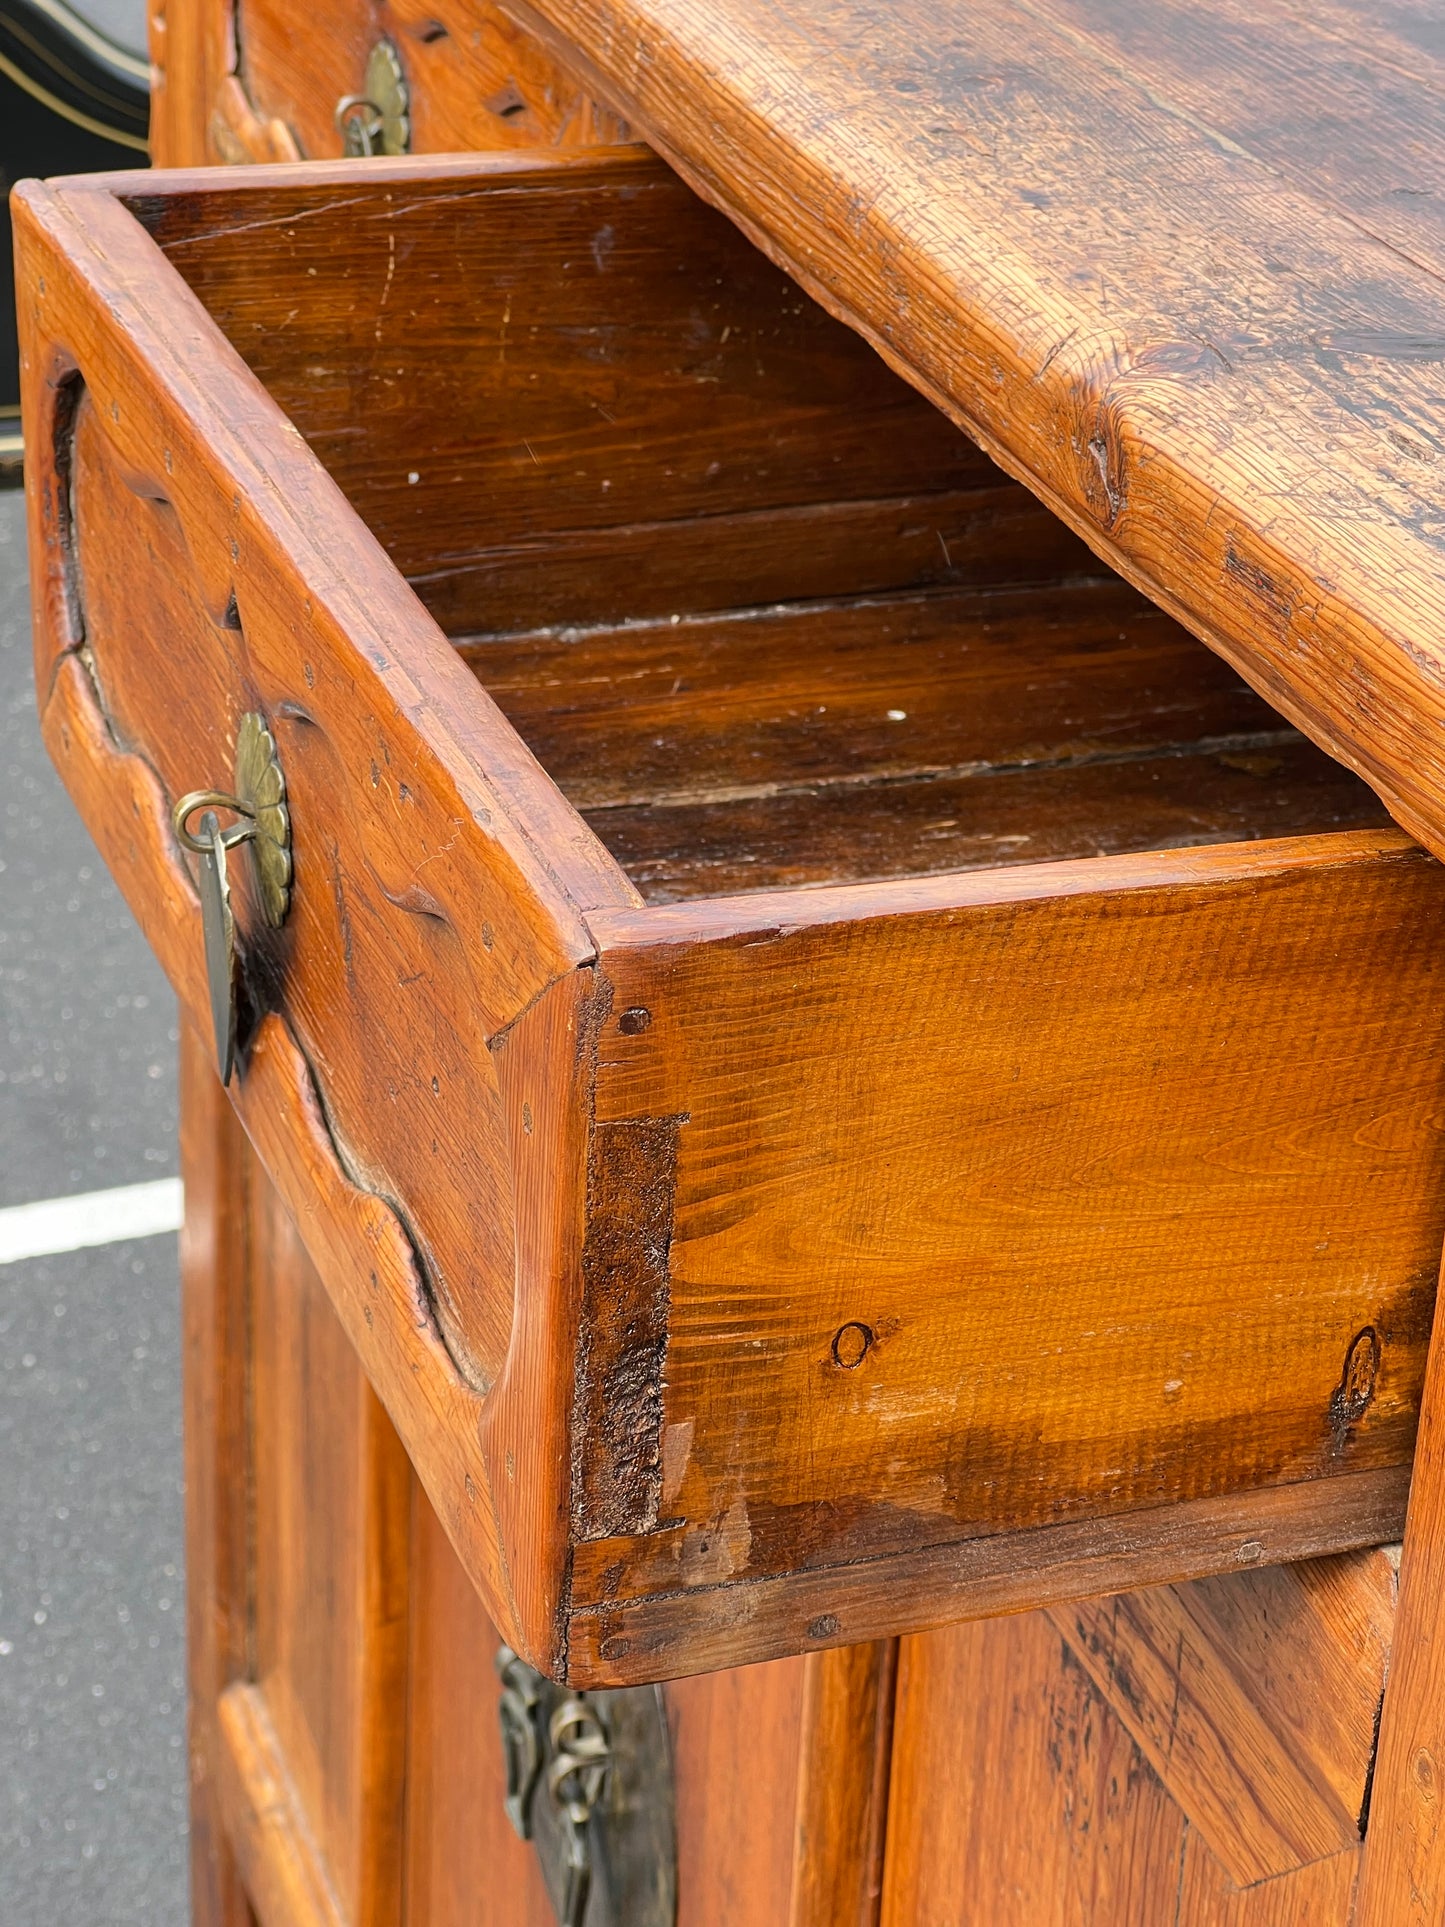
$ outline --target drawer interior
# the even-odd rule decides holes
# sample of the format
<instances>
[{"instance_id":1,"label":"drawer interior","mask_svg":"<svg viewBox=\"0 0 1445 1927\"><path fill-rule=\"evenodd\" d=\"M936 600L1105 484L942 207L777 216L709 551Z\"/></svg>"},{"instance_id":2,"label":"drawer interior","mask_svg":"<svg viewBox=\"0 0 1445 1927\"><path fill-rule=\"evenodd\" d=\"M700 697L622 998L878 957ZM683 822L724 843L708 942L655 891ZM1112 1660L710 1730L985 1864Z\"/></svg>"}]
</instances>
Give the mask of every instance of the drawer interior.
<instances>
[{"instance_id":1,"label":"drawer interior","mask_svg":"<svg viewBox=\"0 0 1445 1927\"><path fill-rule=\"evenodd\" d=\"M662 167L641 156L446 179L434 166L414 191L354 196L331 184L249 192L243 222L235 191L129 202L285 410L552 777L650 901L1372 827L1389 820L1372 791L1296 733L1211 652L1112 573L1044 507ZM266 229L266 274L254 274L256 229Z\"/></svg>"}]
</instances>

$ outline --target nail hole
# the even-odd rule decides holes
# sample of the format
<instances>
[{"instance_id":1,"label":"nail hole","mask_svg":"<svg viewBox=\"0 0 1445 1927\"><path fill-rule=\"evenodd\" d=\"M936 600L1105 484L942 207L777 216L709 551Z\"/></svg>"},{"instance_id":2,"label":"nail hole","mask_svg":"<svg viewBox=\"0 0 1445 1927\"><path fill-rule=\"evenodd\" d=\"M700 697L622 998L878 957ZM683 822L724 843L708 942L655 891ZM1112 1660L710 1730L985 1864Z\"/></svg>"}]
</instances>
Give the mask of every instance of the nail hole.
<instances>
[{"instance_id":1,"label":"nail hole","mask_svg":"<svg viewBox=\"0 0 1445 1927\"><path fill-rule=\"evenodd\" d=\"M618 1030L627 1035L637 1035L647 1030L652 1022L651 1012L644 1007L632 1007L622 1013L618 1021Z\"/></svg>"}]
</instances>

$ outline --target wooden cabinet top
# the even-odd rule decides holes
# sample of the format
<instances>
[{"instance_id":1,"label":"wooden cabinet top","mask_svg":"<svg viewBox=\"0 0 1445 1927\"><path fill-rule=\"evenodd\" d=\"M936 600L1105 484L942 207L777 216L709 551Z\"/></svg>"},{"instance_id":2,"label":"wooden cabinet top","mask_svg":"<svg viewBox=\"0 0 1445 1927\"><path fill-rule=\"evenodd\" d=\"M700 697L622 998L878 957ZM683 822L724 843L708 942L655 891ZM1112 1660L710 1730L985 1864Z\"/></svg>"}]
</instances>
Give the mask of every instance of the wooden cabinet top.
<instances>
[{"instance_id":1,"label":"wooden cabinet top","mask_svg":"<svg viewBox=\"0 0 1445 1927\"><path fill-rule=\"evenodd\" d=\"M1438 851L1445 847L1445 604L1441 544L1445 513L1445 217L1436 165L1445 128L1445 26L1427 0L1216 0L1207 8L1172 0L550 0L511 9L551 39L687 178L1036 491L1106 559L1235 663L1278 707L1375 786L1398 819Z\"/></svg>"}]
</instances>

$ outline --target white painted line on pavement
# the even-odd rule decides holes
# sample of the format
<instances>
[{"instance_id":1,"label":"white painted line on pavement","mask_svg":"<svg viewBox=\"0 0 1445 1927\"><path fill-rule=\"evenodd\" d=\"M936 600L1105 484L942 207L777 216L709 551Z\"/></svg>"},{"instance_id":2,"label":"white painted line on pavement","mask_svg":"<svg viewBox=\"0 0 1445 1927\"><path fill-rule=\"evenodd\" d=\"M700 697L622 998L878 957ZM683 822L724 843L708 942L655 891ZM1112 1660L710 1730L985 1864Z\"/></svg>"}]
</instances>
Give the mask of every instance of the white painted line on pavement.
<instances>
[{"instance_id":1,"label":"white painted line on pavement","mask_svg":"<svg viewBox=\"0 0 1445 1927\"><path fill-rule=\"evenodd\" d=\"M96 1192L38 1201L0 1210L0 1265L174 1231L180 1227L182 1213L182 1186L180 1178L168 1178Z\"/></svg>"}]
</instances>

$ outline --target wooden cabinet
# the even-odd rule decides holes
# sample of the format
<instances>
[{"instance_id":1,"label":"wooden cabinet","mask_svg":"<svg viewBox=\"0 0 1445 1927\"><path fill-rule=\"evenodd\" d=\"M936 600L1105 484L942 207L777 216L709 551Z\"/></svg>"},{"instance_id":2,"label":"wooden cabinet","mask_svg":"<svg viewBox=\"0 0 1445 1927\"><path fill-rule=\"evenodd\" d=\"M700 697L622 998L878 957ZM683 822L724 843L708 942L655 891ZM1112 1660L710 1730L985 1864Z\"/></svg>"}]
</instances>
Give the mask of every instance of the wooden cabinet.
<instances>
[{"instance_id":1,"label":"wooden cabinet","mask_svg":"<svg viewBox=\"0 0 1445 1927\"><path fill-rule=\"evenodd\" d=\"M1097 1922L1170 1922L1182 1927L1262 1927L1262 1923L1345 1923L1354 1887L1394 1619L1397 1558L1383 1550L961 1626L901 1642L883 1927L1088 1927Z\"/></svg>"},{"instance_id":2,"label":"wooden cabinet","mask_svg":"<svg viewBox=\"0 0 1445 1927\"><path fill-rule=\"evenodd\" d=\"M674 1756L680 1927L1135 1927L1345 1927L1396 1608L1396 1556L1373 1551L1096 1601L676 1681L665 1689ZM548 1927L554 1917L533 1858L503 1817L494 1630L364 1376L290 1219L220 1092L204 1041L188 1030L184 1048L188 1475L197 1919L241 1926L251 1904L265 1927L392 1922L423 1927Z\"/></svg>"},{"instance_id":3,"label":"wooden cabinet","mask_svg":"<svg viewBox=\"0 0 1445 1927\"><path fill-rule=\"evenodd\" d=\"M923 401L650 159L482 158L29 190L19 217L41 588L36 614L48 741L195 1021L215 991L174 807L185 793L234 791L249 718L275 742L289 810L288 897L277 913L236 853L237 1105L436 1509L505 1638L528 1659L579 1686L622 1684L897 1634L958 1616L1355 1546L1400 1528L1443 1214L1434 1060L1445 1012L1432 946L1445 880L1356 780L1287 728L1199 643L1102 570Z\"/></svg>"},{"instance_id":4,"label":"wooden cabinet","mask_svg":"<svg viewBox=\"0 0 1445 1927\"><path fill-rule=\"evenodd\" d=\"M695 106L682 39L628 68L596 10L567 37L499 10L324 9L304 43L274 0L242 0L238 14L175 4L155 21L160 158L323 162L29 188L19 203L39 682L48 744L180 995L186 1017L188 1424L197 1918L231 1927L439 1927L552 1919L534 1855L507 1826L494 1659L500 1642L578 1690L664 1685L675 1785L677 1927L1348 1927L1395 1629L1397 1573L1443 1233L1441 869L1378 801L1164 610L1180 612L1387 794L1368 703L1321 723L1322 649L1291 679L1247 542L1179 582L1126 513L1124 428L1045 382L1069 335L1002 410L1003 360L954 397L945 327L856 222L766 205L787 103L746 126L747 196ZM384 40L404 81L414 157L342 161L338 111ZM261 740L284 772L284 888L248 867L261 808L237 764ZM626 134L634 98L664 146L845 323ZM1149 392L1199 365L1174 338L1119 364ZM228 1098L207 1059L213 1010L239 1046ZM941 398L1039 491L1010 478L934 404ZM199 870L182 841L207 807L218 820ZM1164 469L1130 469L1137 515Z\"/></svg>"}]
</instances>

